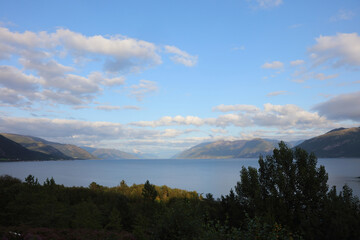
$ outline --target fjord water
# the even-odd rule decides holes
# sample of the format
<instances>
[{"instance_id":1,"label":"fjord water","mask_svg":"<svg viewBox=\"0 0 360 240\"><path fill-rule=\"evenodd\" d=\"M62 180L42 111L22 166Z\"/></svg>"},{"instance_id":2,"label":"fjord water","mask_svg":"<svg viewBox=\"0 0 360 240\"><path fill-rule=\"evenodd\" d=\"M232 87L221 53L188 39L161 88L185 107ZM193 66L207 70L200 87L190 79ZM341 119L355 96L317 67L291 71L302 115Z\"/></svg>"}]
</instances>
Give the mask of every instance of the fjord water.
<instances>
[{"instance_id":1,"label":"fjord water","mask_svg":"<svg viewBox=\"0 0 360 240\"><path fill-rule=\"evenodd\" d=\"M24 178L30 174L38 178L41 183L47 178L53 177L58 184L62 184L66 186L88 186L91 182L95 182L101 185L112 187L118 185L121 180L125 180L128 185L144 183L147 180L156 185L166 185L173 188L178 188L205 194L210 192L216 197L228 194L231 188L233 188L240 179L240 171L242 166L258 167L258 159L252 158L245 159L152 159L140 160L136 159L122 160L85 160L51 161L17 162L0 162L0 175L7 174L24 180ZM333 158L331 159L319 159L318 164L324 165L329 175L329 186L336 185L339 191L344 184L348 184L353 190L356 195L360 196L360 158L353 159L347 158Z\"/></svg>"}]
</instances>

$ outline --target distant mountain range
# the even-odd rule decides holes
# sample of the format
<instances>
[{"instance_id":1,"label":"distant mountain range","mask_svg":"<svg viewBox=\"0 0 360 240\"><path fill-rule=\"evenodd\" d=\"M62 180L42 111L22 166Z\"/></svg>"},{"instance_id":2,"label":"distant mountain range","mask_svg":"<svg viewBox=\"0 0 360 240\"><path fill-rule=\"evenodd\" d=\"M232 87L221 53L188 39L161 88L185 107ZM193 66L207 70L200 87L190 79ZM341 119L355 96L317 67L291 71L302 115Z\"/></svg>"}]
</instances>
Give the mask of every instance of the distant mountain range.
<instances>
[{"instance_id":1,"label":"distant mountain range","mask_svg":"<svg viewBox=\"0 0 360 240\"><path fill-rule=\"evenodd\" d=\"M78 160L87 159L131 159L146 158L146 155L134 154L129 153L114 149L83 147L79 147L74 145L57 143L48 141L41 138L16 134L0 133L0 160L13 161L52 160L73 160L80 159Z\"/></svg>"},{"instance_id":2,"label":"distant mountain range","mask_svg":"<svg viewBox=\"0 0 360 240\"><path fill-rule=\"evenodd\" d=\"M86 159L94 159L95 157L83 149L74 145L68 144L64 144L52 142L39 138L30 136L26 136L15 134L1 133L3 141L0 146L2 149L6 140L7 144L7 151L16 151L14 150L22 151L16 146L20 146L32 152L37 153L36 155L32 154L28 157L22 155L15 159L20 160L63 160ZM10 155L3 155L2 158L7 159L14 160ZM10 141L18 145L9 145Z\"/></svg>"},{"instance_id":3,"label":"distant mountain range","mask_svg":"<svg viewBox=\"0 0 360 240\"><path fill-rule=\"evenodd\" d=\"M5 133L0 133L0 160L12 161L21 160L25 161L38 160L63 160L86 159L131 159L156 158L156 156L151 156L125 152L114 149L83 147L81 148L77 146L69 144L64 144L52 142L36 137ZM173 158L182 159L237 158L253 157L257 158L260 155L266 155L271 154L274 148L278 146L278 140L260 139L255 139L251 140L221 141L202 143L175 155ZM332 130L322 135L304 141L288 142L289 147L297 146L304 149L309 152L314 152L318 158L348 158L352 157L356 158L360 158L360 127L354 128L341 128Z\"/></svg>"},{"instance_id":4,"label":"distant mountain range","mask_svg":"<svg viewBox=\"0 0 360 240\"><path fill-rule=\"evenodd\" d=\"M324 158L352 158L350 157L359 158L360 156L360 130L359 126L354 128L341 128L332 130L322 135L309 139L298 145L298 146L310 152L314 152L317 157Z\"/></svg>"},{"instance_id":5,"label":"distant mountain range","mask_svg":"<svg viewBox=\"0 0 360 240\"><path fill-rule=\"evenodd\" d=\"M232 158L259 157L259 155L266 155L271 154L273 149L278 146L278 140L258 139L251 140L223 141L210 142L199 144L176 155L172 158L183 159L198 159L221 158ZM315 137L305 141L295 141L287 143L290 147L299 147L304 149L309 152L314 152L317 157L322 158L340 158L342 157L347 158L351 157L358 158L360 157L360 128L338 128L340 129L335 129L325 134Z\"/></svg>"},{"instance_id":6,"label":"distant mountain range","mask_svg":"<svg viewBox=\"0 0 360 240\"><path fill-rule=\"evenodd\" d=\"M274 140L254 139L252 140L223 141L220 141L204 143L197 145L174 156L173 158L182 159L198 159L221 158L234 158L255 157L259 157L260 154L265 155L270 154L277 145L278 141Z\"/></svg>"},{"instance_id":7,"label":"distant mountain range","mask_svg":"<svg viewBox=\"0 0 360 240\"><path fill-rule=\"evenodd\" d=\"M115 160L120 159L137 159L140 157L136 155L129 153L114 149L99 148L85 147L81 147L85 150L90 153L94 156L99 159L111 159Z\"/></svg>"}]
</instances>

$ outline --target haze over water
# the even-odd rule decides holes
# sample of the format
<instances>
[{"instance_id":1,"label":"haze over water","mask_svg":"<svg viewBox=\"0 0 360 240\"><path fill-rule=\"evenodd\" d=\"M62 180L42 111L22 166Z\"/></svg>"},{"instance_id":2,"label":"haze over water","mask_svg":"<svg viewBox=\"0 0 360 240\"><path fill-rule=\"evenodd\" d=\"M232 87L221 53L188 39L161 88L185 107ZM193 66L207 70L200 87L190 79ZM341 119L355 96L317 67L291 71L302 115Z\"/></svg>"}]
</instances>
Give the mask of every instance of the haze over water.
<instances>
[{"instance_id":1,"label":"haze over water","mask_svg":"<svg viewBox=\"0 0 360 240\"><path fill-rule=\"evenodd\" d=\"M216 197L228 194L231 188L233 188L240 179L240 171L243 166L258 167L258 158L250 159L164 159L140 160L136 159L126 160L86 160L64 161L46 161L24 162L6 162L0 163L0 175L7 174L22 180L30 174L38 178L41 184L48 178L54 177L57 184L62 184L66 186L82 186L86 187L93 181L101 185L112 187L118 185L121 180L125 180L128 185L144 183L147 180L156 185L166 185L173 188L178 188L205 194L210 192ZM360 163L360 159L318 159L318 165L324 165L329 175L328 183L329 187L336 185L339 191L344 184L348 184L353 190L355 195L360 196Z\"/></svg>"}]
</instances>

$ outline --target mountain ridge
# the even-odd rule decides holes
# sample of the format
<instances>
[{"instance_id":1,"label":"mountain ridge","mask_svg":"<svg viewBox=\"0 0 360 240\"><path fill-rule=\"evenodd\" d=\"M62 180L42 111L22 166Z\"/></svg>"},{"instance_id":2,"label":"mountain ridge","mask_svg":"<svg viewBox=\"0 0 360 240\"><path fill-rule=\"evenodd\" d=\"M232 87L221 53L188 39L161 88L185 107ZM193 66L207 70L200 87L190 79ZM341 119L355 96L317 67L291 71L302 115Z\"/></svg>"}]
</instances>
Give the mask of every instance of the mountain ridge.
<instances>
[{"instance_id":1,"label":"mountain ridge","mask_svg":"<svg viewBox=\"0 0 360 240\"><path fill-rule=\"evenodd\" d=\"M228 158L259 157L259 155L265 155L270 154L277 145L279 141L275 140L268 140L257 138L258 139L246 140L241 140L229 141L223 140L212 142L199 144L175 155L173 158L182 159L180 158L189 159L199 159L222 158Z\"/></svg>"},{"instance_id":2,"label":"mountain ridge","mask_svg":"<svg viewBox=\"0 0 360 240\"><path fill-rule=\"evenodd\" d=\"M122 159L139 159L139 157L134 154L133 154L115 149L106 148L102 148L84 147L80 147L96 157L100 159L111 159L115 160Z\"/></svg>"},{"instance_id":3,"label":"mountain ridge","mask_svg":"<svg viewBox=\"0 0 360 240\"><path fill-rule=\"evenodd\" d=\"M28 161L35 160L52 160L52 156L41 152L38 152L30 150L24 147L20 144L7 138L2 135L0 135L0 160L4 161L20 161L25 160L23 161L30 160Z\"/></svg>"},{"instance_id":4,"label":"mountain ridge","mask_svg":"<svg viewBox=\"0 0 360 240\"><path fill-rule=\"evenodd\" d=\"M64 144L48 141L44 139L37 137L8 133L0 133L0 135L10 140L19 144L29 150L49 155L50 160L64 160L87 159L94 159L95 157L89 153L77 146L70 144Z\"/></svg>"},{"instance_id":5,"label":"mountain ridge","mask_svg":"<svg viewBox=\"0 0 360 240\"><path fill-rule=\"evenodd\" d=\"M307 140L296 146L304 149L309 152L314 152L317 157L324 158L340 158L342 157L347 158L356 157L360 157L360 127L354 127L352 128L342 128L334 129L326 133Z\"/></svg>"}]
</instances>

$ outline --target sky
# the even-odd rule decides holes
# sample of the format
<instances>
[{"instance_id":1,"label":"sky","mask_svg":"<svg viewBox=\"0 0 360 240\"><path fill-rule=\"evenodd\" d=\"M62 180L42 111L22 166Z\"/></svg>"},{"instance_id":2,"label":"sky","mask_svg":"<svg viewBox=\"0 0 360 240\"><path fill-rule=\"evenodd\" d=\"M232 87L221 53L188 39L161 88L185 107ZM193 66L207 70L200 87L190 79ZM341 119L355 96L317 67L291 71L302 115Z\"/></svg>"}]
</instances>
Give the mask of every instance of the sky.
<instances>
[{"instance_id":1,"label":"sky","mask_svg":"<svg viewBox=\"0 0 360 240\"><path fill-rule=\"evenodd\" d=\"M202 142L262 138L290 141L311 138L335 128L360 126L360 0L319 0L313 1L265 0L143 1L91 1L35 1L1 0L0 5L0 132L37 136L52 141L87 146L118 149L132 153L152 154L157 157L166 158Z\"/></svg>"}]
</instances>

